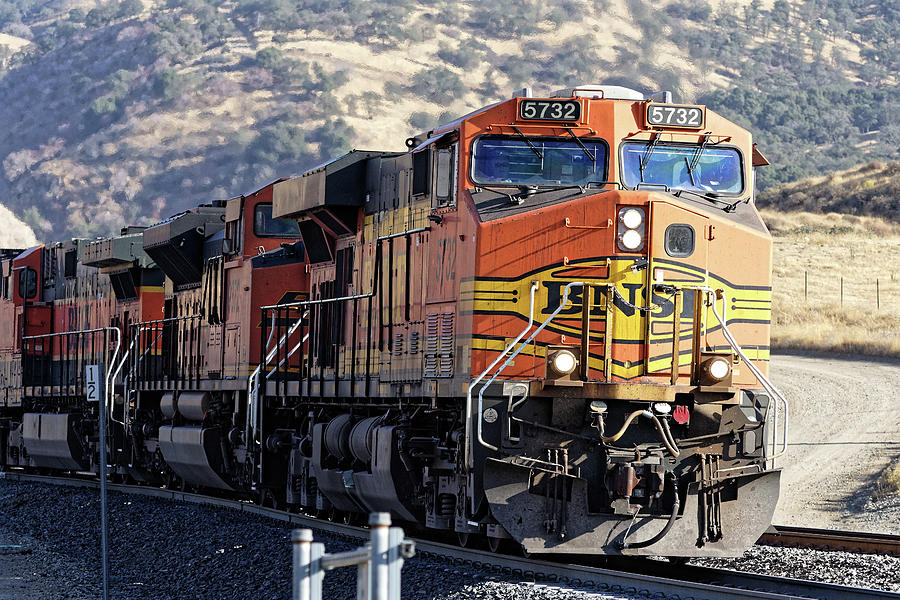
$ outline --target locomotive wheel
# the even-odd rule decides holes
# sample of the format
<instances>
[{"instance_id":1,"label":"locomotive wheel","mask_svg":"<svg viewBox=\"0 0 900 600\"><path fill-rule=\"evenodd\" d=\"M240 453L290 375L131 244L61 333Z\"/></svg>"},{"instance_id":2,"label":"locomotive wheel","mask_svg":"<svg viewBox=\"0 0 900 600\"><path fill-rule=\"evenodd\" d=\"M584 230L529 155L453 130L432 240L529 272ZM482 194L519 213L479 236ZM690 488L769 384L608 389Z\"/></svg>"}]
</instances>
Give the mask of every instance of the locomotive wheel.
<instances>
[{"instance_id":1,"label":"locomotive wheel","mask_svg":"<svg viewBox=\"0 0 900 600\"><path fill-rule=\"evenodd\" d=\"M326 517L329 521L334 522L338 522L342 518L341 511L336 509L333 505L327 509Z\"/></svg>"},{"instance_id":2,"label":"locomotive wheel","mask_svg":"<svg viewBox=\"0 0 900 600\"><path fill-rule=\"evenodd\" d=\"M349 511L345 511L342 515L341 522L346 525L355 525L357 521L357 514Z\"/></svg>"},{"instance_id":3,"label":"locomotive wheel","mask_svg":"<svg viewBox=\"0 0 900 600\"><path fill-rule=\"evenodd\" d=\"M467 548L472 548L476 546L477 538L479 537L478 534L466 533L461 532L457 532L457 540L460 547Z\"/></svg>"},{"instance_id":4,"label":"locomotive wheel","mask_svg":"<svg viewBox=\"0 0 900 600\"><path fill-rule=\"evenodd\" d=\"M487 545L490 552L495 553L499 553L503 544L503 539L494 537L487 537Z\"/></svg>"}]
</instances>

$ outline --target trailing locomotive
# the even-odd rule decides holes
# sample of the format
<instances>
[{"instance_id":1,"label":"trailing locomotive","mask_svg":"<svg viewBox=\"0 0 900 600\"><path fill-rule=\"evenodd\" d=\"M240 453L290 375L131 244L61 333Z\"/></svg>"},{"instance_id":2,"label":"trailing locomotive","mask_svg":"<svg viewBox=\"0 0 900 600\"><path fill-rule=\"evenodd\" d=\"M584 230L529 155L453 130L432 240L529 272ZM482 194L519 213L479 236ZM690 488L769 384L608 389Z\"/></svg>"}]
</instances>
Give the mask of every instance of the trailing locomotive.
<instances>
[{"instance_id":1,"label":"trailing locomotive","mask_svg":"<svg viewBox=\"0 0 900 600\"><path fill-rule=\"evenodd\" d=\"M754 167L766 164L748 132L702 106L674 105L668 92L650 97L618 86L583 86L535 99L528 90L407 141L407 152L354 151L296 177L280 180L249 196L205 206L111 240L60 245L5 255L2 310L15 314L14 343L0 347L7 396L0 398L0 454L6 467L95 470L98 408L84 403L83 365L94 361L110 366L111 464L117 474L150 483L213 488L346 519L377 509L432 529L457 532L462 543L485 537L493 549L509 538L529 552L737 556L767 529L777 501L780 471L773 463L785 447L786 403L766 379L771 308L771 239L753 204ZM112 331L121 332L124 354L115 356Z\"/></svg>"}]
</instances>

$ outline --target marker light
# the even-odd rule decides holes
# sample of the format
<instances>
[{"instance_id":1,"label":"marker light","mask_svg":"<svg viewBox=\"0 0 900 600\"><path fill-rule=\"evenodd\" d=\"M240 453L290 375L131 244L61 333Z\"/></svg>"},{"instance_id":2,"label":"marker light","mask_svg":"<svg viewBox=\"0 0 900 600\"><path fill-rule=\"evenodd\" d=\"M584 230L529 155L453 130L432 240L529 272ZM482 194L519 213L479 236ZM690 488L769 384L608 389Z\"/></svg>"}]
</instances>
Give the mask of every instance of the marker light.
<instances>
[{"instance_id":1,"label":"marker light","mask_svg":"<svg viewBox=\"0 0 900 600\"><path fill-rule=\"evenodd\" d=\"M671 410L671 406L667 403L663 402L653 403L653 408L657 413L662 414L668 414Z\"/></svg>"},{"instance_id":2,"label":"marker light","mask_svg":"<svg viewBox=\"0 0 900 600\"><path fill-rule=\"evenodd\" d=\"M558 350L551 358L550 364L553 370L561 376L567 375L574 371L577 365L577 360L574 354L567 350Z\"/></svg>"},{"instance_id":3,"label":"marker light","mask_svg":"<svg viewBox=\"0 0 900 600\"><path fill-rule=\"evenodd\" d=\"M728 360L721 358L712 358L704 363L704 369L709 378L717 382L724 379L728 376L731 367Z\"/></svg>"},{"instance_id":4,"label":"marker light","mask_svg":"<svg viewBox=\"0 0 900 600\"><path fill-rule=\"evenodd\" d=\"M634 251L640 248L643 242L643 236L636 230L631 229L627 230L621 235L620 240L621 246L628 250Z\"/></svg>"},{"instance_id":5,"label":"marker light","mask_svg":"<svg viewBox=\"0 0 900 600\"><path fill-rule=\"evenodd\" d=\"M629 229L636 229L643 223L643 217L642 212L634 208L629 208L621 213L620 217L624 226Z\"/></svg>"}]
</instances>

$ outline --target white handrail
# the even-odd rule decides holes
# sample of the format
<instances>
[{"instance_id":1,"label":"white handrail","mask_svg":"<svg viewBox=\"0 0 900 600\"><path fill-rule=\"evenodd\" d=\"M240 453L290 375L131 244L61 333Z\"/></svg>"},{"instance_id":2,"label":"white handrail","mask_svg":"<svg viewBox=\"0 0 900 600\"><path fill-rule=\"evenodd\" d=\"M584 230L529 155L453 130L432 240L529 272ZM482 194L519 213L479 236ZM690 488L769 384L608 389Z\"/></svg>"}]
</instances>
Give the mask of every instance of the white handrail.
<instances>
[{"instance_id":1,"label":"white handrail","mask_svg":"<svg viewBox=\"0 0 900 600\"><path fill-rule=\"evenodd\" d=\"M494 374L488 382L483 385L479 391L477 416L472 414L471 401L471 391L503 357L511 348L517 344L533 324L534 294L538 284L535 280L532 285L528 327L513 341L506 348L476 380L467 389L467 440L471 439L470 423L474 417L478 419L476 430L477 441L483 446L496 451L499 448L484 441L482 424L483 394L485 390L515 358L562 310L568 303L570 290L574 287L584 287L584 282L571 282L565 286L562 297L558 306L543 322L509 357ZM475 466L471 463L472 455L471 451L465 463L470 467ZM466 447L467 451L471 444L467 442Z\"/></svg>"},{"instance_id":2,"label":"white handrail","mask_svg":"<svg viewBox=\"0 0 900 600\"><path fill-rule=\"evenodd\" d=\"M529 317L528 324L519 334L491 364L468 386L466 404L466 426L464 450L464 463L468 468L472 467L470 449L472 437L471 438L472 410L472 400L471 393L473 389L516 343L518 343L531 328L533 323L534 305L535 295L539 285L538 281L534 280L531 284L530 291Z\"/></svg>"},{"instance_id":3,"label":"white handrail","mask_svg":"<svg viewBox=\"0 0 900 600\"><path fill-rule=\"evenodd\" d=\"M724 336L730 345L745 363L766 391L773 397L776 402L780 402L783 407L783 417L781 449L777 449L778 409L777 404L773 415L772 442L773 454L766 459L773 461L786 453L788 442L789 409L787 401L783 395L746 355L726 325L727 307L727 297L723 289L714 290L708 287L689 288L694 289L713 295L713 299L710 305L715 316L721 325ZM721 298L723 306L721 316L716 307L716 298Z\"/></svg>"}]
</instances>

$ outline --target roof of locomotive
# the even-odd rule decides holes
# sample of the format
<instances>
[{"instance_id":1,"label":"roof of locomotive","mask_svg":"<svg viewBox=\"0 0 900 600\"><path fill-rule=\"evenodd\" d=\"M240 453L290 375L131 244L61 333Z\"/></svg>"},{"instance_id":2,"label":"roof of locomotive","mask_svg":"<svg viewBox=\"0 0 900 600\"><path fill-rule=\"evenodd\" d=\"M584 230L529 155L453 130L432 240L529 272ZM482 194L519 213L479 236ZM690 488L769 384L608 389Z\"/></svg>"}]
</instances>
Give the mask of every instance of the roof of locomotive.
<instances>
[{"instance_id":1,"label":"roof of locomotive","mask_svg":"<svg viewBox=\"0 0 900 600\"><path fill-rule=\"evenodd\" d=\"M668 91L662 91L647 95L634 89L616 85L596 84L591 84L559 89L544 96L534 96L531 87L524 88L514 91L511 97L477 109L452 121L439 125L425 135L430 141L442 135L457 129L465 121L507 102L511 102L521 97L566 98L582 97L598 99L636 101L652 99L672 102L672 93Z\"/></svg>"}]
</instances>

